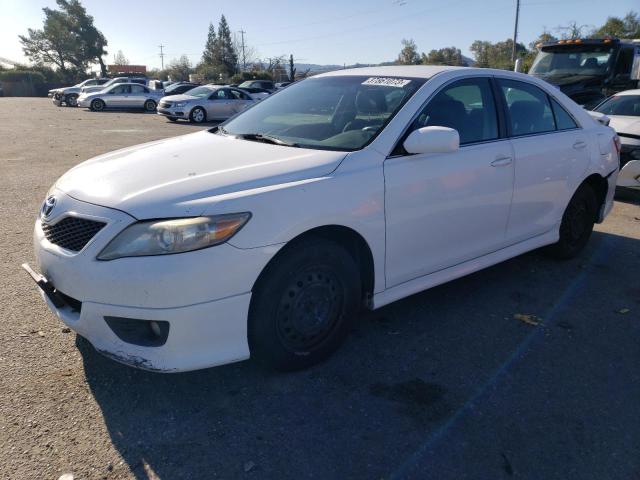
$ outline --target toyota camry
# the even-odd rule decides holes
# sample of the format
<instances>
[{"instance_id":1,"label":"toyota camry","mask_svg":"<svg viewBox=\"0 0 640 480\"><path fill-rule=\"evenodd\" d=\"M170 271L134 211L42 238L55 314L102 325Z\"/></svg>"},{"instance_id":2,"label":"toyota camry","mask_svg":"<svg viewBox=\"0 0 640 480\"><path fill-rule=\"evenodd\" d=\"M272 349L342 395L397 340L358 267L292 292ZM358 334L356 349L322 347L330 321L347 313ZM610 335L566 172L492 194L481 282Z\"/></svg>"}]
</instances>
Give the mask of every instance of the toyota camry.
<instances>
[{"instance_id":1,"label":"toyota camry","mask_svg":"<svg viewBox=\"0 0 640 480\"><path fill-rule=\"evenodd\" d=\"M212 129L119 150L89 160L68 171L50 189L35 224L34 239L37 264L26 267L52 311L66 324L111 358L141 368L167 372L199 369L252 357L268 367L287 370L304 368L327 358L342 343L360 309L376 309L396 300L541 247L557 258L575 257L587 244L595 222L602 222L611 210L619 163L619 142L614 130L599 123L555 87L533 77L501 70L422 66L397 66L341 70L299 81Z\"/></svg>"}]
</instances>

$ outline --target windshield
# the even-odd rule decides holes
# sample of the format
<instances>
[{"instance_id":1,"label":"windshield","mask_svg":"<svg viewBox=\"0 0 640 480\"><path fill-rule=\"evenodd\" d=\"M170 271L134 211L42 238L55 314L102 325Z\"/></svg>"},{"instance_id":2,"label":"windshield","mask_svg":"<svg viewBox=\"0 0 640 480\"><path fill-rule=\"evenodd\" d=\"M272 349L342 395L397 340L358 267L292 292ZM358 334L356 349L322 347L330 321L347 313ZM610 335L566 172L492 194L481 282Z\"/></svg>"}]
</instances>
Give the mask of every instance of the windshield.
<instances>
[{"instance_id":1,"label":"windshield","mask_svg":"<svg viewBox=\"0 0 640 480\"><path fill-rule=\"evenodd\" d=\"M242 82L239 86L240 88L244 88L249 87L255 82L253 81L244 81L246 82Z\"/></svg>"},{"instance_id":2,"label":"windshield","mask_svg":"<svg viewBox=\"0 0 640 480\"><path fill-rule=\"evenodd\" d=\"M322 149L351 151L360 149L373 139L426 80L409 78L354 76L330 76L308 79L291 85L223 124L222 133L248 137L265 136L293 146Z\"/></svg>"},{"instance_id":3,"label":"windshield","mask_svg":"<svg viewBox=\"0 0 640 480\"><path fill-rule=\"evenodd\" d=\"M169 93L174 91L180 89L184 88L185 90L189 88L189 86L185 84L174 84L165 88L165 93Z\"/></svg>"},{"instance_id":4,"label":"windshield","mask_svg":"<svg viewBox=\"0 0 640 480\"><path fill-rule=\"evenodd\" d=\"M612 54L614 50L611 46L592 46L568 47L556 47L549 49L544 49L539 52L529 72L531 74L539 76L560 76L583 75L605 75L609 67Z\"/></svg>"},{"instance_id":5,"label":"windshield","mask_svg":"<svg viewBox=\"0 0 640 480\"><path fill-rule=\"evenodd\" d=\"M610 97L594 109L595 111L609 115L634 116L640 116L640 95L620 95Z\"/></svg>"},{"instance_id":6,"label":"windshield","mask_svg":"<svg viewBox=\"0 0 640 480\"><path fill-rule=\"evenodd\" d=\"M209 96L213 91L213 89L209 87L204 86L200 86L186 92L187 95L199 98L203 98Z\"/></svg>"},{"instance_id":7,"label":"windshield","mask_svg":"<svg viewBox=\"0 0 640 480\"><path fill-rule=\"evenodd\" d=\"M122 82L126 80L126 78L115 78L111 80L110 80L103 85L104 89L105 88L114 84L118 82Z\"/></svg>"}]
</instances>

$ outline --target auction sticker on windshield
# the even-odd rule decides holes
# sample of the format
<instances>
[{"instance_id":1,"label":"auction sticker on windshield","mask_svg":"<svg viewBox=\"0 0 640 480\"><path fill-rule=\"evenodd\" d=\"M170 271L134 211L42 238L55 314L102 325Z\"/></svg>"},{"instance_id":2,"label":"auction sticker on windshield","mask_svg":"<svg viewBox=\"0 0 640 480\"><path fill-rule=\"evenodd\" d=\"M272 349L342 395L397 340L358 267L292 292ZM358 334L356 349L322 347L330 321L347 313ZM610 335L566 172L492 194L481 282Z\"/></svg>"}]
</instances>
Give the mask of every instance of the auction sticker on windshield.
<instances>
[{"instance_id":1,"label":"auction sticker on windshield","mask_svg":"<svg viewBox=\"0 0 640 480\"><path fill-rule=\"evenodd\" d=\"M397 87L401 88L409 84L411 80L396 78L374 77L372 77L363 82L362 81L362 85L373 85L384 86Z\"/></svg>"}]
</instances>

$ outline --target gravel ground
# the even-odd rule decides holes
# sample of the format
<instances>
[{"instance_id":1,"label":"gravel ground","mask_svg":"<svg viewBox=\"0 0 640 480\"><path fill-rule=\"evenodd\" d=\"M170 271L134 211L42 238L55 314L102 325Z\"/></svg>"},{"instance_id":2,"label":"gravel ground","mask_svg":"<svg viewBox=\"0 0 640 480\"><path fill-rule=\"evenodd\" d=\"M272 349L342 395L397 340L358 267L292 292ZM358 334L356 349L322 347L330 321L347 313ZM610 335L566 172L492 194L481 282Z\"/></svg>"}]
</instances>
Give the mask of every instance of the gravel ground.
<instances>
[{"instance_id":1,"label":"gravel ground","mask_svg":"<svg viewBox=\"0 0 640 480\"><path fill-rule=\"evenodd\" d=\"M138 371L103 358L92 347L67 329L49 312L19 264L33 261L31 234L33 221L49 186L69 168L94 155L141 142L187 133L202 127L170 123L154 115L123 112L99 113L53 106L49 100L0 98L0 219L2 260L0 274L0 479L53 479L70 472L78 479L266 478L271 479L328 478L539 479L640 479L640 195L622 195L609 218L598 229L582 257L568 262L554 262L534 252L363 315L348 342L329 362L307 371L287 375L267 373L247 362L191 373L165 375ZM535 326L513 318L518 313L538 315L542 322Z\"/></svg>"}]
</instances>

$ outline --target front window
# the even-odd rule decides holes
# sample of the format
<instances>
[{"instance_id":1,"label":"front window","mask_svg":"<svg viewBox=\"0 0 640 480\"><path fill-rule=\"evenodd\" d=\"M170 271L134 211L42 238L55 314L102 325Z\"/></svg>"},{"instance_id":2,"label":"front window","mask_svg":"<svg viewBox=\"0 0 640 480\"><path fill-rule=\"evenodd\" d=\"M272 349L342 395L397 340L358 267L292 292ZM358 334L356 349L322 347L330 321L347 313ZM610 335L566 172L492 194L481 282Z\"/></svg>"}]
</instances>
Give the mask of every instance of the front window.
<instances>
[{"instance_id":1,"label":"front window","mask_svg":"<svg viewBox=\"0 0 640 480\"><path fill-rule=\"evenodd\" d=\"M610 46L603 46L586 45L582 46L562 46L546 48L539 52L531 68L529 73L538 76L562 76L585 75L605 75L609 68L614 48Z\"/></svg>"},{"instance_id":2,"label":"front window","mask_svg":"<svg viewBox=\"0 0 640 480\"><path fill-rule=\"evenodd\" d=\"M608 115L636 116L640 116L640 95L619 95L610 97L594 109L596 111Z\"/></svg>"},{"instance_id":3,"label":"front window","mask_svg":"<svg viewBox=\"0 0 640 480\"><path fill-rule=\"evenodd\" d=\"M249 139L269 137L288 145L309 148L352 151L360 149L373 140L406 102L426 80L413 78L354 76L329 76L308 79L295 84L273 96L267 98L245 112L225 123L221 129L222 133Z\"/></svg>"},{"instance_id":4,"label":"front window","mask_svg":"<svg viewBox=\"0 0 640 480\"><path fill-rule=\"evenodd\" d=\"M191 96L198 98L203 98L207 97L211 94L213 90L209 87L204 86L200 86L188 91L188 95Z\"/></svg>"}]
</instances>

